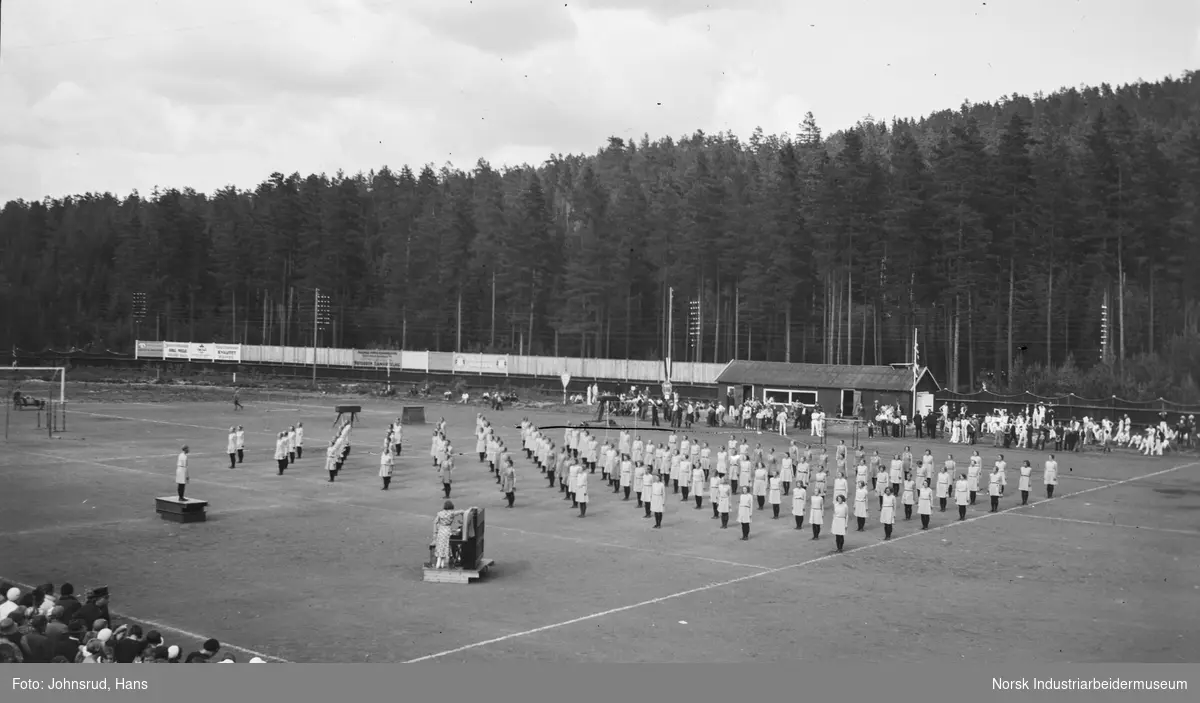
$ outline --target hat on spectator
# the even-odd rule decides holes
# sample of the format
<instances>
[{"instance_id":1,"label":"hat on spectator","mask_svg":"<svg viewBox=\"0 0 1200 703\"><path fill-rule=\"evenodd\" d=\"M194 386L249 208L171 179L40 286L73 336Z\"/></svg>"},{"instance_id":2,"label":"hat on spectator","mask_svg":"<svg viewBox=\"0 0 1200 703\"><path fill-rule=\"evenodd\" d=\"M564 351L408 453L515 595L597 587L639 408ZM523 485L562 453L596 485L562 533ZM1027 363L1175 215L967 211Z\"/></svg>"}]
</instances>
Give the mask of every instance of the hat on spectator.
<instances>
[{"instance_id":1,"label":"hat on spectator","mask_svg":"<svg viewBox=\"0 0 1200 703\"><path fill-rule=\"evenodd\" d=\"M146 635L146 641L151 644L158 645L162 643L163 639L160 633L156 630L150 630Z\"/></svg>"},{"instance_id":2,"label":"hat on spectator","mask_svg":"<svg viewBox=\"0 0 1200 703\"><path fill-rule=\"evenodd\" d=\"M85 648L87 653L93 655L102 655L104 652L104 643L96 638L88 642Z\"/></svg>"},{"instance_id":3,"label":"hat on spectator","mask_svg":"<svg viewBox=\"0 0 1200 703\"><path fill-rule=\"evenodd\" d=\"M75 619L68 624L68 634L83 636L87 631L87 627L85 622L81 620Z\"/></svg>"},{"instance_id":4,"label":"hat on spectator","mask_svg":"<svg viewBox=\"0 0 1200 703\"><path fill-rule=\"evenodd\" d=\"M167 648L167 654L169 659L177 659L180 655L180 648L176 645L172 645Z\"/></svg>"},{"instance_id":5,"label":"hat on spectator","mask_svg":"<svg viewBox=\"0 0 1200 703\"><path fill-rule=\"evenodd\" d=\"M111 629L103 628L97 632L97 639L102 642L107 642L111 638L113 633Z\"/></svg>"},{"instance_id":6,"label":"hat on spectator","mask_svg":"<svg viewBox=\"0 0 1200 703\"><path fill-rule=\"evenodd\" d=\"M21 598L21 590L15 587L10 587L6 594L7 600L15 603Z\"/></svg>"},{"instance_id":7,"label":"hat on spectator","mask_svg":"<svg viewBox=\"0 0 1200 703\"><path fill-rule=\"evenodd\" d=\"M49 616L50 620L61 621L64 616L65 612L64 607L55 605L50 611Z\"/></svg>"},{"instance_id":8,"label":"hat on spectator","mask_svg":"<svg viewBox=\"0 0 1200 703\"><path fill-rule=\"evenodd\" d=\"M164 660L169 658L169 648L165 646L157 646L152 648L152 653L154 659L162 659Z\"/></svg>"},{"instance_id":9,"label":"hat on spectator","mask_svg":"<svg viewBox=\"0 0 1200 703\"><path fill-rule=\"evenodd\" d=\"M254 657L249 660L249 663L266 663L265 660L259 657Z\"/></svg>"},{"instance_id":10,"label":"hat on spectator","mask_svg":"<svg viewBox=\"0 0 1200 703\"><path fill-rule=\"evenodd\" d=\"M220 647L219 641L211 637L210 639L206 640L203 646L205 652L211 655L219 651Z\"/></svg>"},{"instance_id":11,"label":"hat on spectator","mask_svg":"<svg viewBox=\"0 0 1200 703\"><path fill-rule=\"evenodd\" d=\"M5 618L0 621L0 635L12 635L18 633L18 628L15 622L10 618Z\"/></svg>"},{"instance_id":12,"label":"hat on spectator","mask_svg":"<svg viewBox=\"0 0 1200 703\"><path fill-rule=\"evenodd\" d=\"M92 624L92 631L98 632L102 630L107 628L108 624L106 620L102 618L95 620Z\"/></svg>"}]
</instances>

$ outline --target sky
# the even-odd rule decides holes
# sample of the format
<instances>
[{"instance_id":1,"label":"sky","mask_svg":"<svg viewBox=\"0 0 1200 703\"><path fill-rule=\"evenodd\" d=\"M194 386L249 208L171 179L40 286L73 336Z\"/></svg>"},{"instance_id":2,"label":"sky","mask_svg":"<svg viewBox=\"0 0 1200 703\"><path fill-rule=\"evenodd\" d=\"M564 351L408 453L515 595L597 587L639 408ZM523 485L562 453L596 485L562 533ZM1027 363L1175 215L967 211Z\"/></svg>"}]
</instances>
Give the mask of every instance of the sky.
<instances>
[{"instance_id":1,"label":"sky","mask_svg":"<svg viewBox=\"0 0 1200 703\"><path fill-rule=\"evenodd\" d=\"M1151 81L1200 67L1200 0L888 0L712 0L115 0L4 0L0 13L0 202L93 192L148 193L156 186L211 191L229 185L251 189L273 172L305 174L450 164L470 170L481 157L496 165L540 164L552 154L595 153L612 136L636 139L728 130L747 138L756 126L769 133L794 133L808 110L827 134L865 118L915 117L962 104L1086 84Z\"/></svg>"}]
</instances>

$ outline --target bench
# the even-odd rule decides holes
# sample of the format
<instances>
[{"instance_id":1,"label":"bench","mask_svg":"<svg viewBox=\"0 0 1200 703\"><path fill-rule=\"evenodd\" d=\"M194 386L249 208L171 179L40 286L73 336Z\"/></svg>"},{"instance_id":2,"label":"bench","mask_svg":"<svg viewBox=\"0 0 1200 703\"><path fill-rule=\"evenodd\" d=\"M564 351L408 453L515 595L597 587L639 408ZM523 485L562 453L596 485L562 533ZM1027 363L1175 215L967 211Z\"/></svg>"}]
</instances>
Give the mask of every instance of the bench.
<instances>
[{"instance_id":1,"label":"bench","mask_svg":"<svg viewBox=\"0 0 1200 703\"><path fill-rule=\"evenodd\" d=\"M156 497L156 512L164 520L180 523L206 522L206 515L207 501L203 501L187 498L182 501L176 497Z\"/></svg>"}]
</instances>

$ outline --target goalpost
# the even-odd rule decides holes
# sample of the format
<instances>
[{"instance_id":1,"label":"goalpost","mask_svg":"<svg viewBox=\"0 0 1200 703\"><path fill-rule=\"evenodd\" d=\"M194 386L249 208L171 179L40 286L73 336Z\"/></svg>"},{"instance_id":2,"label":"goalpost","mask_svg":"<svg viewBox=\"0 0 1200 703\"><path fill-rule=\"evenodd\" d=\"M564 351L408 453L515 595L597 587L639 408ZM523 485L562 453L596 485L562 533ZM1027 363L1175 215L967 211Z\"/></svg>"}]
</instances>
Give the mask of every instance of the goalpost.
<instances>
[{"instance_id":1,"label":"goalpost","mask_svg":"<svg viewBox=\"0 0 1200 703\"><path fill-rule=\"evenodd\" d=\"M14 413L23 413L31 411L35 414L37 429L46 431L49 437L66 430L66 400L65 395L66 367L13 367L0 367L0 381L4 381L6 411L5 418L5 440L8 440Z\"/></svg>"}]
</instances>

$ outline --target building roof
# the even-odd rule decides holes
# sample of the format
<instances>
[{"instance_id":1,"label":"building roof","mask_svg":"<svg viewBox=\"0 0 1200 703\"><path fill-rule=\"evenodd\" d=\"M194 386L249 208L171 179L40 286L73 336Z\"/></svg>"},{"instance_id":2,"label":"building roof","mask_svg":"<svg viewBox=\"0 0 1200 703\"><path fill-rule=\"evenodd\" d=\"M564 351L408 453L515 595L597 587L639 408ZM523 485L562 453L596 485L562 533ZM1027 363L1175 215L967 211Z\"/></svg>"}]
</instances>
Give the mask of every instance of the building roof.
<instances>
[{"instance_id":1,"label":"building roof","mask_svg":"<svg viewBox=\"0 0 1200 703\"><path fill-rule=\"evenodd\" d=\"M727 365L715 380L719 384L774 386L789 389L844 389L890 391L911 391L913 387L912 368L907 365L885 366L865 366L810 364L734 360ZM928 375L928 369L922 368L921 377Z\"/></svg>"}]
</instances>

